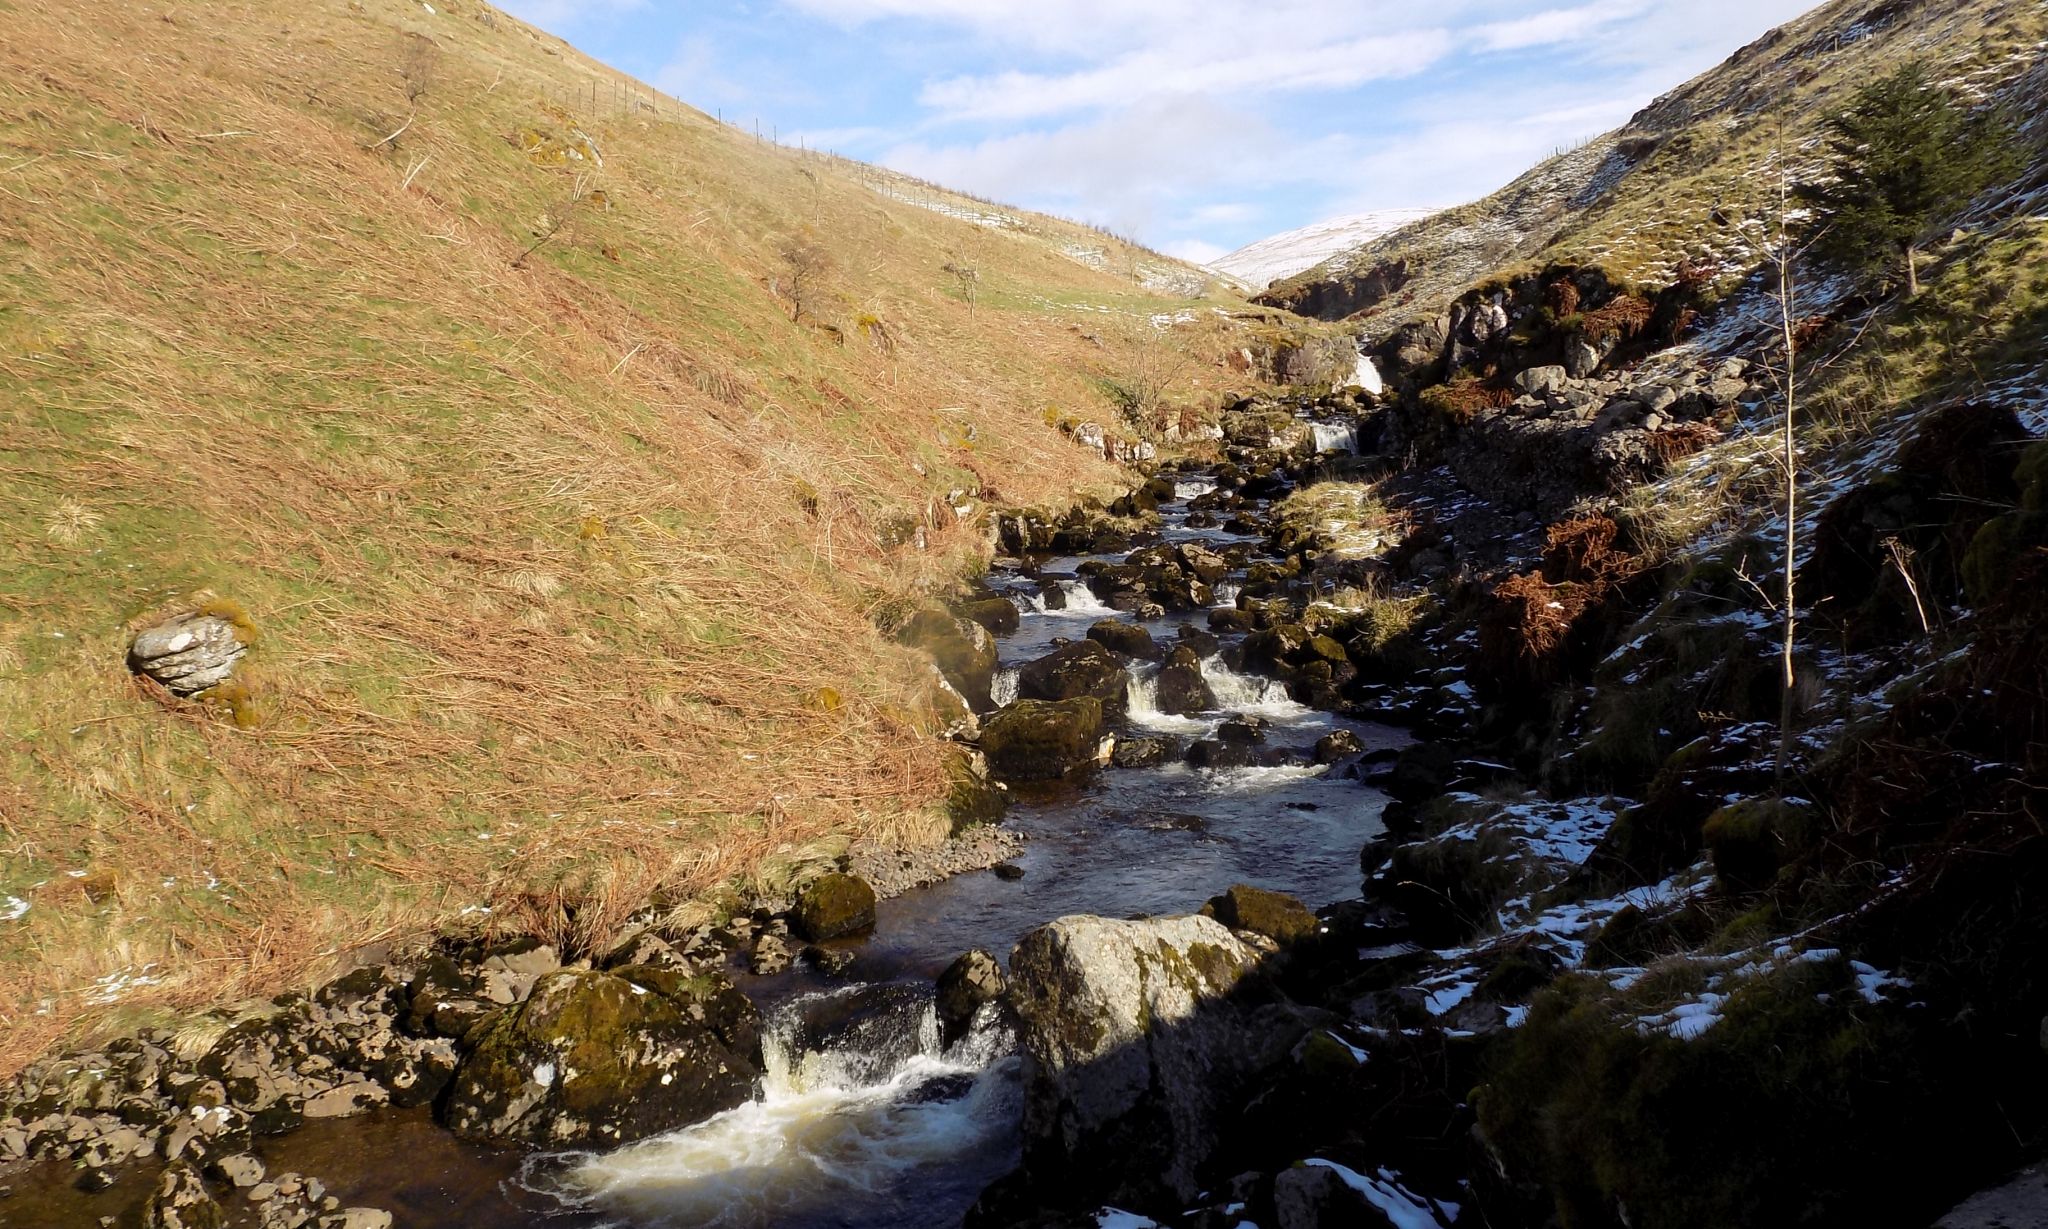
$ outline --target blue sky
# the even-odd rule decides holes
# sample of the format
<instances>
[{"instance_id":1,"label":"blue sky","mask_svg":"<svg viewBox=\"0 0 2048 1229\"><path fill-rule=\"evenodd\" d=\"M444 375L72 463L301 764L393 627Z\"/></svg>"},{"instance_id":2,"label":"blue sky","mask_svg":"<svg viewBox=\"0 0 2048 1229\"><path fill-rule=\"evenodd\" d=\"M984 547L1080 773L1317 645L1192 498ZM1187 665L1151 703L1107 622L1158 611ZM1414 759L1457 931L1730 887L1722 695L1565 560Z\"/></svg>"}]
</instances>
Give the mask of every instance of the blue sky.
<instances>
[{"instance_id":1,"label":"blue sky","mask_svg":"<svg viewBox=\"0 0 2048 1229\"><path fill-rule=\"evenodd\" d=\"M1373 209L1453 205L1488 193L1548 154L1617 126L1638 108L1814 3L1808 0L994 0L503 0L504 7L692 105L823 147L1018 205L1088 220L1197 261L1330 216Z\"/></svg>"}]
</instances>

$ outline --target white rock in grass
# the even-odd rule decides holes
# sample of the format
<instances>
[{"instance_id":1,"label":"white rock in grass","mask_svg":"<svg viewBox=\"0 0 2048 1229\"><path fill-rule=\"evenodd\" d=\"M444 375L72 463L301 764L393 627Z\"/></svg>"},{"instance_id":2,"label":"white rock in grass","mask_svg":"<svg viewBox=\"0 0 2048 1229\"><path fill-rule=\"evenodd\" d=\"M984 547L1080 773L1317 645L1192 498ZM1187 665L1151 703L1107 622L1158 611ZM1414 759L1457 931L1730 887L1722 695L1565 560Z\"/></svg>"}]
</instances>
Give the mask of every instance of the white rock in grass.
<instances>
[{"instance_id":1,"label":"white rock in grass","mask_svg":"<svg viewBox=\"0 0 2048 1229\"><path fill-rule=\"evenodd\" d=\"M193 612L173 618L139 632L128 651L129 668L152 679L179 696L192 696L226 682L247 648L241 629L229 620L216 615Z\"/></svg>"}]
</instances>

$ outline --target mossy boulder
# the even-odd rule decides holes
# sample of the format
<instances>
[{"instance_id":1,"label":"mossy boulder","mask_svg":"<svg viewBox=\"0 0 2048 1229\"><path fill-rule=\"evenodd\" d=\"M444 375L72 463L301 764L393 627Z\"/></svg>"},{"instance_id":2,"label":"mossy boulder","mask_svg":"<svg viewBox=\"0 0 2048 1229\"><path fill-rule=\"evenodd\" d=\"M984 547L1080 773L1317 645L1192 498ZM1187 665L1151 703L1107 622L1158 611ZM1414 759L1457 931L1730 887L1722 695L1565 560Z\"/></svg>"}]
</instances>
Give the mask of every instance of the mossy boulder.
<instances>
[{"instance_id":1,"label":"mossy boulder","mask_svg":"<svg viewBox=\"0 0 2048 1229\"><path fill-rule=\"evenodd\" d=\"M952 834L956 835L974 826L993 824L1001 819L1008 805L1008 794L991 778L986 757L967 748L949 748L945 763L948 786L945 806Z\"/></svg>"},{"instance_id":2,"label":"mossy boulder","mask_svg":"<svg viewBox=\"0 0 2048 1229\"><path fill-rule=\"evenodd\" d=\"M1755 892L1771 886L1784 866L1791 862L1811 844L1815 818L1809 807L1772 799L1742 801L1717 810L1707 820L1702 831L1722 887L1735 892Z\"/></svg>"},{"instance_id":3,"label":"mossy boulder","mask_svg":"<svg viewBox=\"0 0 2048 1229\"><path fill-rule=\"evenodd\" d=\"M1213 710L1217 707L1217 700L1202 671L1200 657L1193 649L1183 645L1175 648L1168 656L1155 681L1155 705L1161 713L1187 716Z\"/></svg>"},{"instance_id":4,"label":"mossy boulder","mask_svg":"<svg viewBox=\"0 0 2048 1229\"><path fill-rule=\"evenodd\" d=\"M853 874L829 873L811 880L800 888L791 915L792 927L800 937L812 942L821 942L872 929L876 919L876 893L866 881Z\"/></svg>"},{"instance_id":5,"label":"mossy boulder","mask_svg":"<svg viewBox=\"0 0 2048 1229\"><path fill-rule=\"evenodd\" d=\"M958 609L961 616L998 635L1015 632L1020 627L1020 615L1016 606L1008 598L990 597L963 603Z\"/></svg>"},{"instance_id":6,"label":"mossy boulder","mask_svg":"<svg viewBox=\"0 0 2048 1229\"><path fill-rule=\"evenodd\" d=\"M688 1125L750 1100L758 1083L758 1015L722 978L637 966L610 972L567 968L541 978L525 1003L502 1013L480 1029L473 1052L458 1071L444 1110L447 1127L464 1138L527 1143L552 1147L621 1144Z\"/></svg>"},{"instance_id":7,"label":"mossy boulder","mask_svg":"<svg viewBox=\"0 0 2048 1229\"><path fill-rule=\"evenodd\" d=\"M957 617L937 607L929 607L912 616L898 633L899 641L928 653L945 678L977 713L994 707L989 692L999 659L995 639L983 625Z\"/></svg>"},{"instance_id":8,"label":"mossy boulder","mask_svg":"<svg viewBox=\"0 0 2048 1229\"><path fill-rule=\"evenodd\" d=\"M1019 673L1018 692L1020 698L1048 701L1060 701L1086 697L1096 699L1108 713L1123 712L1127 702L1127 677L1123 666L1104 645L1093 639L1064 646L1024 667Z\"/></svg>"},{"instance_id":9,"label":"mossy boulder","mask_svg":"<svg viewBox=\"0 0 2048 1229\"><path fill-rule=\"evenodd\" d=\"M1248 931L1264 936L1284 945L1293 943L1316 934L1320 923L1316 915L1295 896L1239 883L1207 902L1202 912L1234 930Z\"/></svg>"},{"instance_id":10,"label":"mossy boulder","mask_svg":"<svg viewBox=\"0 0 2048 1229\"><path fill-rule=\"evenodd\" d=\"M1126 658L1151 661L1159 659L1162 655L1151 633L1140 625L1111 619L1099 621L1088 629L1087 638L1106 647L1113 653Z\"/></svg>"},{"instance_id":11,"label":"mossy boulder","mask_svg":"<svg viewBox=\"0 0 2048 1229\"><path fill-rule=\"evenodd\" d=\"M1097 698L1082 697L1060 701L1020 700L1004 708L984 724L980 746L994 772L1001 778L1017 781L1054 780L1095 766L1103 729L1103 706Z\"/></svg>"}]
</instances>

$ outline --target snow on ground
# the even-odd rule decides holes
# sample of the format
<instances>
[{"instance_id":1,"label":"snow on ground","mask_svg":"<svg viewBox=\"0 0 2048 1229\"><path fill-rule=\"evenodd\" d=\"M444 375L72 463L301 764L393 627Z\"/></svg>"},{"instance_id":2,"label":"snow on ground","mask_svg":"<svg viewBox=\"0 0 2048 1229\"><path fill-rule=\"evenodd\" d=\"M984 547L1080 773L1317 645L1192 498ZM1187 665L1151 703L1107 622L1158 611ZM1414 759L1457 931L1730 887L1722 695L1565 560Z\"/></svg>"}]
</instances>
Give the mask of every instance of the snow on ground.
<instances>
[{"instance_id":1,"label":"snow on ground","mask_svg":"<svg viewBox=\"0 0 2048 1229\"><path fill-rule=\"evenodd\" d=\"M1385 1216L1394 1229L1439 1229L1456 1221L1460 1211L1459 1205L1437 1202L1435 1206L1403 1185L1395 1174L1384 1168L1378 1169L1375 1176L1368 1176L1326 1159L1310 1157L1303 1165L1330 1169L1345 1183Z\"/></svg>"},{"instance_id":2,"label":"snow on ground","mask_svg":"<svg viewBox=\"0 0 2048 1229\"><path fill-rule=\"evenodd\" d=\"M1211 263L1211 268L1241 279L1259 289L1309 269L1338 254L1357 248L1436 212L1429 209L1393 209L1340 216L1256 242Z\"/></svg>"}]
</instances>

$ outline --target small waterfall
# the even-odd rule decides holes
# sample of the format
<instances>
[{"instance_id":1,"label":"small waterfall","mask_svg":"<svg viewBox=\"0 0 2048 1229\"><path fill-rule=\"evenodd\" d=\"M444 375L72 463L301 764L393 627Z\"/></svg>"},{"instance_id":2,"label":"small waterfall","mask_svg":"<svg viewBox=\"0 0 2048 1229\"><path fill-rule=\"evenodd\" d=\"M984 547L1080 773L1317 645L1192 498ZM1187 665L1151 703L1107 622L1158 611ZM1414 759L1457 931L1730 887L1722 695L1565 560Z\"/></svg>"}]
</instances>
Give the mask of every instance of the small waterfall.
<instances>
[{"instance_id":1,"label":"small waterfall","mask_svg":"<svg viewBox=\"0 0 2048 1229\"><path fill-rule=\"evenodd\" d=\"M1214 491L1217 487L1214 479L1205 478L1190 480L1185 479L1175 482L1175 501L1184 502Z\"/></svg>"},{"instance_id":2,"label":"small waterfall","mask_svg":"<svg viewBox=\"0 0 2048 1229\"><path fill-rule=\"evenodd\" d=\"M1119 612L1100 601L1083 580L1066 580L1059 583L1065 603L1064 607L1049 607L1044 594L1034 594L1028 600L1028 605L1021 610L1026 614L1096 618L1116 616Z\"/></svg>"},{"instance_id":3,"label":"small waterfall","mask_svg":"<svg viewBox=\"0 0 2048 1229\"><path fill-rule=\"evenodd\" d=\"M1153 667L1141 668L1134 666L1126 670L1126 717L1132 726L1152 732L1185 735L1202 735L1207 733L1215 721L1165 713L1158 708L1158 686L1159 668Z\"/></svg>"},{"instance_id":4,"label":"small waterfall","mask_svg":"<svg viewBox=\"0 0 2048 1229\"><path fill-rule=\"evenodd\" d=\"M1292 701L1285 684L1277 680L1242 674L1232 670L1218 657L1209 657L1202 662L1202 673L1222 710L1271 716L1288 717L1311 711Z\"/></svg>"},{"instance_id":5,"label":"small waterfall","mask_svg":"<svg viewBox=\"0 0 2048 1229\"><path fill-rule=\"evenodd\" d=\"M1346 420L1342 422L1311 422L1317 453L1333 452L1356 453L1358 445L1356 422Z\"/></svg>"},{"instance_id":6,"label":"small waterfall","mask_svg":"<svg viewBox=\"0 0 2048 1229\"><path fill-rule=\"evenodd\" d=\"M995 673L991 681L991 698L994 704L999 707L1010 704L1018 698L1020 671L1014 668L1002 668Z\"/></svg>"},{"instance_id":7,"label":"small waterfall","mask_svg":"<svg viewBox=\"0 0 2048 1229\"><path fill-rule=\"evenodd\" d=\"M1220 582L1213 587L1213 596L1214 606L1218 608L1234 608L1241 591L1241 586L1237 584L1228 582Z\"/></svg>"},{"instance_id":8,"label":"small waterfall","mask_svg":"<svg viewBox=\"0 0 2048 1229\"><path fill-rule=\"evenodd\" d=\"M567 1190L556 1192L578 1206L639 1225L761 1229L789 1225L956 1225L977 1190L1015 1161L1022 1078L1012 1036L995 1005L985 1006L963 1038L945 1045L928 986L855 986L804 998L778 1008L763 1032L764 1086L760 1099L689 1128L602 1155L578 1156L560 1180ZM861 1207L866 1219L843 1219L847 1207Z\"/></svg>"}]
</instances>

